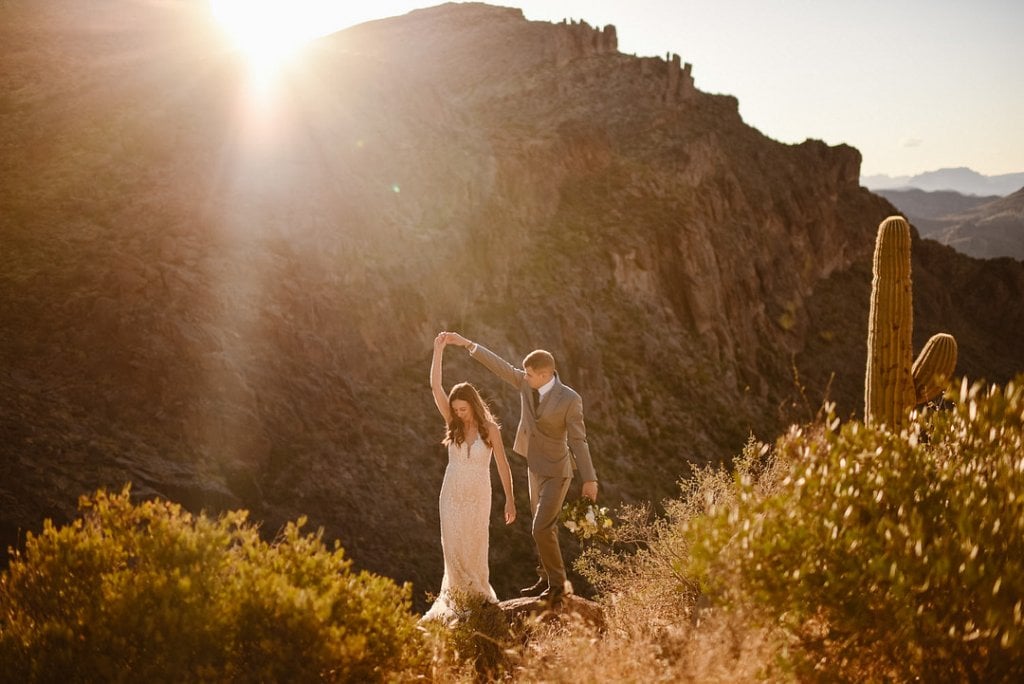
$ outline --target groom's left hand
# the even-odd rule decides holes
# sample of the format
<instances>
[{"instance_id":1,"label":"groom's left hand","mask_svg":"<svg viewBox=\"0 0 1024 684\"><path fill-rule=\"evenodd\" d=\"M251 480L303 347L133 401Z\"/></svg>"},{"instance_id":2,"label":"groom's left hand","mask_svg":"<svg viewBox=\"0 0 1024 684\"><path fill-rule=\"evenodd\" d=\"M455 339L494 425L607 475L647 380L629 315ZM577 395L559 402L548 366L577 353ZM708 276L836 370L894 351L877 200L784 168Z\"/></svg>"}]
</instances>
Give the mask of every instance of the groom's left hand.
<instances>
[{"instance_id":1,"label":"groom's left hand","mask_svg":"<svg viewBox=\"0 0 1024 684\"><path fill-rule=\"evenodd\" d=\"M598 489L598 485L597 481L588 481L583 483L582 488L582 495L587 498L596 503Z\"/></svg>"}]
</instances>

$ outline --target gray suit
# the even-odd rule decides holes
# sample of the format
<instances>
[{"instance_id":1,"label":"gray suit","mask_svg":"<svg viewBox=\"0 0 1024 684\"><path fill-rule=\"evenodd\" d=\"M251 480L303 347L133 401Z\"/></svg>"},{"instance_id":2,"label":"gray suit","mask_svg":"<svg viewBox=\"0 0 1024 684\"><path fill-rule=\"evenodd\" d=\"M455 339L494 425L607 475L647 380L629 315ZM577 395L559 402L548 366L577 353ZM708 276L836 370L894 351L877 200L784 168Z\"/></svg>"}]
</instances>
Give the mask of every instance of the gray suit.
<instances>
[{"instance_id":1,"label":"gray suit","mask_svg":"<svg viewBox=\"0 0 1024 684\"><path fill-rule=\"evenodd\" d=\"M521 402L521 416L512 450L527 459L533 520L532 530L542 568L550 586L559 592L565 584L566 575L558 541L558 519L575 467L584 482L598 480L589 451L580 396L571 388L561 383L556 372L554 386L541 400L538 408L534 412L531 389L526 380L525 371L515 367L480 344L470 355L499 378L518 390Z\"/></svg>"}]
</instances>

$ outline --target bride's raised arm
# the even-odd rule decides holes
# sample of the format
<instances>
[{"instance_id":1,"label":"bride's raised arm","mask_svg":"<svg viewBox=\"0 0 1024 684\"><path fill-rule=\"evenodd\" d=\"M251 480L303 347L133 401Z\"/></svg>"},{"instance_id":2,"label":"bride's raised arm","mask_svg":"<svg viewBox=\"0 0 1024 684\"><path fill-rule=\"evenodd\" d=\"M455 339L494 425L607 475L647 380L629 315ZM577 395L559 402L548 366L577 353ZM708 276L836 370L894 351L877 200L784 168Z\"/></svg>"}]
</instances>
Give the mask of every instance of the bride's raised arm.
<instances>
[{"instance_id":1,"label":"bride's raised arm","mask_svg":"<svg viewBox=\"0 0 1024 684\"><path fill-rule=\"evenodd\" d=\"M442 386L442 360L445 344L445 338L446 334L442 332L435 338L433 346L433 354L430 373L430 380L433 397L437 408L447 424L451 421L450 407L447 396Z\"/></svg>"}]
</instances>

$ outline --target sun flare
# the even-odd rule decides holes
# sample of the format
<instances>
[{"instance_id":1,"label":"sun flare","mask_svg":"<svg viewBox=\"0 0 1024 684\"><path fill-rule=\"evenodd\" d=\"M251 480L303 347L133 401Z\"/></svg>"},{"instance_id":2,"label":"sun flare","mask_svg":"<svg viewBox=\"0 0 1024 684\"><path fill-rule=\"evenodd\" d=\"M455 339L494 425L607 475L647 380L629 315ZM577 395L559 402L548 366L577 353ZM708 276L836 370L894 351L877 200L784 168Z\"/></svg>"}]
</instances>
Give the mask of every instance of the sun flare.
<instances>
[{"instance_id":1,"label":"sun flare","mask_svg":"<svg viewBox=\"0 0 1024 684\"><path fill-rule=\"evenodd\" d=\"M238 51L244 54L254 72L263 76L279 67L305 44L314 39L341 29L350 23L346 14L346 2L322 0L209 0L212 13Z\"/></svg>"}]
</instances>

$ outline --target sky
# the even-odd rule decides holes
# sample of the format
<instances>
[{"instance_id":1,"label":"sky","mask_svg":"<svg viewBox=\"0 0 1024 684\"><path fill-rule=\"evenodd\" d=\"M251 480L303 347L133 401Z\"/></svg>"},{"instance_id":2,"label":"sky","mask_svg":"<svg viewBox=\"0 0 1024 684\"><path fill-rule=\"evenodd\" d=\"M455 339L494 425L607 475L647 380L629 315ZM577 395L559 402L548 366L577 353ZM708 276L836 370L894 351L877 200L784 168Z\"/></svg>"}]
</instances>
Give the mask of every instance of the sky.
<instances>
[{"instance_id":1,"label":"sky","mask_svg":"<svg viewBox=\"0 0 1024 684\"><path fill-rule=\"evenodd\" d=\"M598 0L523 0L491 3L522 8L527 19L559 22L566 17L596 26L615 24L621 53L660 57L672 52L691 64L697 89L736 96L744 121L775 140L794 144L810 138L856 146L863 154L862 175L912 175L941 168L965 166L985 175L1024 172L1024 0ZM297 32L326 33L365 21L397 15L439 3L410 0L376 0L370 4L342 0L288 0L282 3ZM260 0L211 0L225 6L242 2L249 17ZM280 18L272 23L279 33L284 23Z\"/></svg>"}]
</instances>

